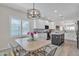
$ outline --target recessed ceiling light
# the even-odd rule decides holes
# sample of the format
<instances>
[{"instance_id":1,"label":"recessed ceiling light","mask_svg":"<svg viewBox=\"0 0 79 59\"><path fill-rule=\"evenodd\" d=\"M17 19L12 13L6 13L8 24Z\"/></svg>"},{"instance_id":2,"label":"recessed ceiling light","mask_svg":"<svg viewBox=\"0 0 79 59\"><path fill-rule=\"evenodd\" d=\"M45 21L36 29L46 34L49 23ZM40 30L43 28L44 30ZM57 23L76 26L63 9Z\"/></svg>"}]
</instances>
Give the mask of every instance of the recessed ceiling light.
<instances>
[{"instance_id":1,"label":"recessed ceiling light","mask_svg":"<svg viewBox=\"0 0 79 59\"><path fill-rule=\"evenodd\" d=\"M60 17L63 17L63 15L59 14Z\"/></svg>"},{"instance_id":2,"label":"recessed ceiling light","mask_svg":"<svg viewBox=\"0 0 79 59\"><path fill-rule=\"evenodd\" d=\"M55 10L53 11L56 13L59 11Z\"/></svg>"},{"instance_id":3,"label":"recessed ceiling light","mask_svg":"<svg viewBox=\"0 0 79 59\"><path fill-rule=\"evenodd\" d=\"M65 17L61 18L64 19L64 18Z\"/></svg>"}]
</instances>

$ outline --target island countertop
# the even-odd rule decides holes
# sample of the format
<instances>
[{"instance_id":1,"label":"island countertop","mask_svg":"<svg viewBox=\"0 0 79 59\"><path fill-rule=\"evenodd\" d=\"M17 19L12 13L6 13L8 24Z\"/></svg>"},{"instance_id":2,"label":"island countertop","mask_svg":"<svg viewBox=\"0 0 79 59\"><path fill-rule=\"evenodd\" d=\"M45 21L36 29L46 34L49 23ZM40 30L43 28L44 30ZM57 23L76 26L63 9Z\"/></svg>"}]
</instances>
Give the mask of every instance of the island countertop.
<instances>
[{"instance_id":1,"label":"island countertop","mask_svg":"<svg viewBox=\"0 0 79 59\"><path fill-rule=\"evenodd\" d=\"M51 36L52 34L59 35L64 34L64 31L54 31L56 32L51 32Z\"/></svg>"}]
</instances>

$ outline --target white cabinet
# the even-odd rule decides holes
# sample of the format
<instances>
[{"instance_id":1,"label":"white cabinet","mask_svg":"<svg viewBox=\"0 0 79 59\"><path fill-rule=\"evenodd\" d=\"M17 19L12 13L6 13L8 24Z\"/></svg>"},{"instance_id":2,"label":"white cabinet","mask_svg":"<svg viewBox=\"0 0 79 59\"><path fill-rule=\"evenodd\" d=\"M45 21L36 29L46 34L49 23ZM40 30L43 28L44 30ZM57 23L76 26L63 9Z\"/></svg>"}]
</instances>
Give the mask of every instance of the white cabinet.
<instances>
[{"instance_id":1,"label":"white cabinet","mask_svg":"<svg viewBox=\"0 0 79 59\"><path fill-rule=\"evenodd\" d=\"M48 25L49 27L49 29L54 29L55 27L55 26L54 22L50 22L46 20L41 20L37 19L39 20L35 20L31 21L33 22L33 28L44 29L45 29L45 25Z\"/></svg>"},{"instance_id":2,"label":"white cabinet","mask_svg":"<svg viewBox=\"0 0 79 59\"><path fill-rule=\"evenodd\" d=\"M45 29L45 25L49 25L49 22L44 20L33 20L33 22L34 28L43 29Z\"/></svg>"}]
</instances>

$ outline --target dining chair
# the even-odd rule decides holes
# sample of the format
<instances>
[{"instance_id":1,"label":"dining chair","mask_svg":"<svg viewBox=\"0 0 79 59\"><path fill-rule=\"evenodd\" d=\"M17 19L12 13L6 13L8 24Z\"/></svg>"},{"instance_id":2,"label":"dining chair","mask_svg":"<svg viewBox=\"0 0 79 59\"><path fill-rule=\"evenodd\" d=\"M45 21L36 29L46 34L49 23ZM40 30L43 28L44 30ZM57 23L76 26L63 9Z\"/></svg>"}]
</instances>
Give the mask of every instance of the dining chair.
<instances>
[{"instance_id":1,"label":"dining chair","mask_svg":"<svg viewBox=\"0 0 79 59\"><path fill-rule=\"evenodd\" d=\"M16 56L17 55L15 50L12 44L10 43L8 44L11 50L11 52L10 50L11 56Z\"/></svg>"},{"instance_id":2,"label":"dining chair","mask_svg":"<svg viewBox=\"0 0 79 59\"><path fill-rule=\"evenodd\" d=\"M22 48L18 43L16 47L14 47L10 42L9 45L11 49L11 55L14 56L27 56L28 54L28 52Z\"/></svg>"},{"instance_id":3,"label":"dining chair","mask_svg":"<svg viewBox=\"0 0 79 59\"><path fill-rule=\"evenodd\" d=\"M1 50L0 51L0 56L10 56L11 55L10 52L10 48L6 48Z\"/></svg>"},{"instance_id":4,"label":"dining chair","mask_svg":"<svg viewBox=\"0 0 79 59\"><path fill-rule=\"evenodd\" d=\"M16 49L19 53L20 56L27 56L28 52L25 50L19 45L16 47Z\"/></svg>"},{"instance_id":5,"label":"dining chair","mask_svg":"<svg viewBox=\"0 0 79 59\"><path fill-rule=\"evenodd\" d=\"M40 49L41 50L37 52L36 55L37 56L54 56L57 49L57 46L51 45L47 45L49 46L46 46Z\"/></svg>"},{"instance_id":6,"label":"dining chair","mask_svg":"<svg viewBox=\"0 0 79 59\"><path fill-rule=\"evenodd\" d=\"M57 47L56 47L53 49L44 56L54 56L57 49Z\"/></svg>"}]
</instances>

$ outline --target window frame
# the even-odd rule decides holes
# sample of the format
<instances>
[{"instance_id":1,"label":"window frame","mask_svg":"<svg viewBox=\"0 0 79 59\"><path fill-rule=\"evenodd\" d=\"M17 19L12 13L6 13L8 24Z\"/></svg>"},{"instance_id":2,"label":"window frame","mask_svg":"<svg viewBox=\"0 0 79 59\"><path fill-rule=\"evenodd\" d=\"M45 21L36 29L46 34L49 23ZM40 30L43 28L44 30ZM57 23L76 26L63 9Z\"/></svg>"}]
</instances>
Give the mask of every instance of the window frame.
<instances>
[{"instance_id":1,"label":"window frame","mask_svg":"<svg viewBox=\"0 0 79 59\"><path fill-rule=\"evenodd\" d=\"M68 31L73 32L71 31L76 31L76 28L75 23L73 24L69 24L67 25L66 23L65 28L66 33ZM74 27L74 30L69 29L72 27ZM69 28L68 30L67 27L69 27Z\"/></svg>"},{"instance_id":2,"label":"window frame","mask_svg":"<svg viewBox=\"0 0 79 59\"><path fill-rule=\"evenodd\" d=\"M22 20L21 21L21 27L22 25L21 29L22 33L21 31L22 36L26 36L24 35L23 34L23 21L28 21L29 25L28 28L29 26L29 32L30 30L30 22L28 20L24 19Z\"/></svg>"},{"instance_id":3,"label":"window frame","mask_svg":"<svg viewBox=\"0 0 79 59\"><path fill-rule=\"evenodd\" d=\"M22 35L22 21L25 20L29 22L29 32L30 30L30 24L29 20L26 19L28 18L22 19L18 16L9 16L9 25L10 23L9 28L9 34L11 38L19 38L24 36L26 35ZM12 17L17 17L20 21L21 22L20 26L20 30L21 34L20 35L12 36L11 33L11 22L12 18L11 20Z\"/></svg>"}]
</instances>

